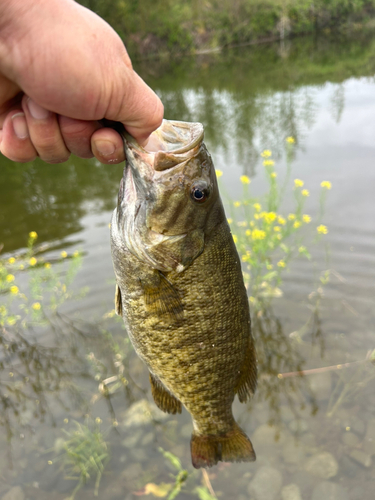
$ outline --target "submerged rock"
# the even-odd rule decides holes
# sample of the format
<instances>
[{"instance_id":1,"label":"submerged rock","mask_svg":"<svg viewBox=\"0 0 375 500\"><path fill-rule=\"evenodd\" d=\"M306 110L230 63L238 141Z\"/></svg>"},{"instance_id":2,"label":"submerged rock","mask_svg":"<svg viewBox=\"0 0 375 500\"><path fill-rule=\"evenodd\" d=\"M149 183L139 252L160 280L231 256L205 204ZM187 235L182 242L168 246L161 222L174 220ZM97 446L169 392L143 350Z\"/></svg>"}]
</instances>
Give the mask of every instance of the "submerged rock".
<instances>
[{"instance_id":1,"label":"submerged rock","mask_svg":"<svg viewBox=\"0 0 375 500\"><path fill-rule=\"evenodd\" d=\"M311 474L317 477L324 479L328 479L333 477L337 475L338 469L338 464L336 460L332 454L328 452L323 452L312 456L305 464L305 470Z\"/></svg>"},{"instance_id":2,"label":"submerged rock","mask_svg":"<svg viewBox=\"0 0 375 500\"><path fill-rule=\"evenodd\" d=\"M123 419L123 424L125 428L134 427L140 427L146 425L150 423L154 420L160 421L168 419L168 415L163 412L153 403L145 399L142 399L131 406L125 413Z\"/></svg>"},{"instance_id":3,"label":"submerged rock","mask_svg":"<svg viewBox=\"0 0 375 500\"><path fill-rule=\"evenodd\" d=\"M14 486L3 496L1 500L24 500L25 496L23 491L21 487L19 486Z\"/></svg>"},{"instance_id":4,"label":"submerged rock","mask_svg":"<svg viewBox=\"0 0 375 500\"><path fill-rule=\"evenodd\" d=\"M358 449L353 449L355 450L352 450L349 456L354 460L360 464L367 468L371 467L372 463L371 455L363 451Z\"/></svg>"},{"instance_id":5,"label":"submerged rock","mask_svg":"<svg viewBox=\"0 0 375 500\"><path fill-rule=\"evenodd\" d=\"M257 470L254 478L248 486L248 491L250 495L254 495L257 500L275 500L279 494L282 484L283 480L282 475L278 470L272 467L267 466L263 466Z\"/></svg>"},{"instance_id":6,"label":"submerged rock","mask_svg":"<svg viewBox=\"0 0 375 500\"><path fill-rule=\"evenodd\" d=\"M312 495L311 500L350 500L347 492L342 486L331 482L325 481L318 484L314 489Z\"/></svg>"},{"instance_id":7,"label":"submerged rock","mask_svg":"<svg viewBox=\"0 0 375 500\"><path fill-rule=\"evenodd\" d=\"M295 484L292 483L283 487L281 493L282 500L302 500L301 497L301 493L299 487Z\"/></svg>"}]
</instances>

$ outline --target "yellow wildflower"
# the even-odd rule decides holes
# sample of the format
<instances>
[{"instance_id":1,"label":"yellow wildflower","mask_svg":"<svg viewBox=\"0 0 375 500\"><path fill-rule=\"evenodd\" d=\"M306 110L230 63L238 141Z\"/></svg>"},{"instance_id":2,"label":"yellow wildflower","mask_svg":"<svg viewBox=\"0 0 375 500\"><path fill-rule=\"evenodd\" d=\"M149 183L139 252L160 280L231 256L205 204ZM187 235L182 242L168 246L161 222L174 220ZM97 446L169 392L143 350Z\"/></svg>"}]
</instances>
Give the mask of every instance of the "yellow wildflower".
<instances>
[{"instance_id":1,"label":"yellow wildflower","mask_svg":"<svg viewBox=\"0 0 375 500\"><path fill-rule=\"evenodd\" d=\"M248 229L245 231L245 235L247 236L251 236L252 232L252 231Z\"/></svg>"},{"instance_id":2,"label":"yellow wildflower","mask_svg":"<svg viewBox=\"0 0 375 500\"><path fill-rule=\"evenodd\" d=\"M31 231L29 234L29 237L33 239L36 239L38 236L36 232L35 231Z\"/></svg>"},{"instance_id":3,"label":"yellow wildflower","mask_svg":"<svg viewBox=\"0 0 375 500\"><path fill-rule=\"evenodd\" d=\"M16 260L14 257L10 257L8 260L8 262L9 264L13 264Z\"/></svg>"},{"instance_id":4,"label":"yellow wildflower","mask_svg":"<svg viewBox=\"0 0 375 500\"><path fill-rule=\"evenodd\" d=\"M251 297L250 295L249 300L250 303L254 303L255 301L255 299L252 295Z\"/></svg>"},{"instance_id":5,"label":"yellow wildflower","mask_svg":"<svg viewBox=\"0 0 375 500\"><path fill-rule=\"evenodd\" d=\"M273 153L269 150L264 150L261 154L261 155L263 158L267 158L271 156L272 154Z\"/></svg>"},{"instance_id":6,"label":"yellow wildflower","mask_svg":"<svg viewBox=\"0 0 375 500\"><path fill-rule=\"evenodd\" d=\"M256 213L255 215L254 213L254 219L258 220L260 217L260 215Z\"/></svg>"},{"instance_id":7,"label":"yellow wildflower","mask_svg":"<svg viewBox=\"0 0 375 500\"><path fill-rule=\"evenodd\" d=\"M281 231L281 227L279 226L274 226L274 231L276 232L280 232Z\"/></svg>"},{"instance_id":8,"label":"yellow wildflower","mask_svg":"<svg viewBox=\"0 0 375 500\"><path fill-rule=\"evenodd\" d=\"M311 221L311 217L310 216L305 214L304 216L303 214L302 220L303 218L303 222L308 223Z\"/></svg>"},{"instance_id":9,"label":"yellow wildflower","mask_svg":"<svg viewBox=\"0 0 375 500\"><path fill-rule=\"evenodd\" d=\"M75 258L79 257L80 253L78 250L73 253L73 257Z\"/></svg>"},{"instance_id":10,"label":"yellow wildflower","mask_svg":"<svg viewBox=\"0 0 375 500\"><path fill-rule=\"evenodd\" d=\"M69 421L69 419L67 418L66 419L65 417L64 422L66 425Z\"/></svg>"},{"instance_id":11,"label":"yellow wildflower","mask_svg":"<svg viewBox=\"0 0 375 500\"><path fill-rule=\"evenodd\" d=\"M265 167L270 166L274 166L275 162L272 160L265 160L264 159L263 164Z\"/></svg>"},{"instance_id":12,"label":"yellow wildflower","mask_svg":"<svg viewBox=\"0 0 375 500\"><path fill-rule=\"evenodd\" d=\"M249 177L245 175L242 175L240 178L241 183L244 184L250 184L251 181Z\"/></svg>"},{"instance_id":13,"label":"yellow wildflower","mask_svg":"<svg viewBox=\"0 0 375 500\"><path fill-rule=\"evenodd\" d=\"M305 252L306 251L306 247L304 246L300 246L298 250L300 253Z\"/></svg>"},{"instance_id":14,"label":"yellow wildflower","mask_svg":"<svg viewBox=\"0 0 375 500\"><path fill-rule=\"evenodd\" d=\"M291 220L295 220L296 217L295 214L291 213L288 215L288 219Z\"/></svg>"},{"instance_id":15,"label":"yellow wildflower","mask_svg":"<svg viewBox=\"0 0 375 500\"><path fill-rule=\"evenodd\" d=\"M286 266L286 264L284 260L280 260L277 264L277 266L281 268L285 268Z\"/></svg>"},{"instance_id":16,"label":"yellow wildflower","mask_svg":"<svg viewBox=\"0 0 375 500\"><path fill-rule=\"evenodd\" d=\"M299 228L301 226L301 222L299 221L295 221L293 225L294 228Z\"/></svg>"},{"instance_id":17,"label":"yellow wildflower","mask_svg":"<svg viewBox=\"0 0 375 500\"><path fill-rule=\"evenodd\" d=\"M16 286L14 285L10 287L10 292L15 295L19 292L19 288Z\"/></svg>"},{"instance_id":18,"label":"yellow wildflower","mask_svg":"<svg viewBox=\"0 0 375 500\"><path fill-rule=\"evenodd\" d=\"M269 223L273 222L276 218L277 216L275 212L269 212L264 214L264 218L267 223Z\"/></svg>"},{"instance_id":19,"label":"yellow wildflower","mask_svg":"<svg viewBox=\"0 0 375 500\"><path fill-rule=\"evenodd\" d=\"M277 173L276 172L272 172L271 174L271 178L273 178L273 179L277 177Z\"/></svg>"},{"instance_id":20,"label":"yellow wildflower","mask_svg":"<svg viewBox=\"0 0 375 500\"><path fill-rule=\"evenodd\" d=\"M317 232L320 234L327 234L328 232L328 230L326 226L325 225L321 225L317 227Z\"/></svg>"},{"instance_id":21,"label":"yellow wildflower","mask_svg":"<svg viewBox=\"0 0 375 500\"><path fill-rule=\"evenodd\" d=\"M255 225L254 221L250 221L249 225L252 227L256 226Z\"/></svg>"},{"instance_id":22,"label":"yellow wildflower","mask_svg":"<svg viewBox=\"0 0 375 500\"><path fill-rule=\"evenodd\" d=\"M14 317L11 317L7 318L7 324L11 326L13 326L16 322L16 318ZM11 371L9 374L10 378L11 376L12 378L13 374Z\"/></svg>"},{"instance_id":23,"label":"yellow wildflower","mask_svg":"<svg viewBox=\"0 0 375 500\"><path fill-rule=\"evenodd\" d=\"M238 207L242 204L240 203L242 202L236 201L233 203L234 207Z\"/></svg>"},{"instance_id":24,"label":"yellow wildflower","mask_svg":"<svg viewBox=\"0 0 375 500\"><path fill-rule=\"evenodd\" d=\"M237 236L233 234L232 236L233 238L234 243L237 243L238 241L238 240Z\"/></svg>"},{"instance_id":25,"label":"yellow wildflower","mask_svg":"<svg viewBox=\"0 0 375 500\"><path fill-rule=\"evenodd\" d=\"M20 264L18 268L19 270L23 270L24 269L24 265L22 264Z\"/></svg>"},{"instance_id":26,"label":"yellow wildflower","mask_svg":"<svg viewBox=\"0 0 375 500\"><path fill-rule=\"evenodd\" d=\"M101 424L102 423L102 419L100 417L96 417L95 421L97 424Z\"/></svg>"},{"instance_id":27,"label":"yellow wildflower","mask_svg":"<svg viewBox=\"0 0 375 500\"><path fill-rule=\"evenodd\" d=\"M36 311L41 309L41 304L38 302L36 302L32 304L32 309L36 310Z\"/></svg>"},{"instance_id":28,"label":"yellow wildflower","mask_svg":"<svg viewBox=\"0 0 375 500\"><path fill-rule=\"evenodd\" d=\"M303 187L304 183L305 182L299 179L295 179L294 181L295 187Z\"/></svg>"},{"instance_id":29,"label":"yellow wildflower","mask_svg":"<svg viewBox=\"0 0 375 500\"><path fill-rule=\"evenodd\" d=\"M253 205L254 209L258 212L260 212L261 208L261 205L258 203L254 203Z\"/></svg>"},{"instance_id":30,"label":"yellow wildflower","mask_svg":"<svg viewBox=\"0 0 375 500\"><path fill-rule=\"evenodd\" d=\"M301 194L306 197L308 197L310 194L308 190L307 189L303 189L305 190L302 190Z\"/></svg>"},{"instance_id":31,"label":"yellow wildflower","mask_svg":"<svg viewBox=\"0 0 375 500\"><path fill-rule=\"evenodd\" d=\"M265 239L266 235L265 231L257 229L254 229L252 232L252 238L255 240L261 240Z\"/></svg>"},{"instance_id":32,"label":"yellow wildflower","mask_svg":"<svg viewBox=\"0 0 375 500\"><path fill-rule=\"evenodd\" d=\"M228 225L229 223L230 225L233 221L233 219L231 218L227 218Z\"/></svg>"},{"instance_id":33,"label":"yellow wildflower","mask_svg":"<svg viewBox=\"0 0 375 500\"><path fill-rule=\"evenodd\" d=\"M223 172L221 170L217 169L215 170L217 178L220 178L223 174Z\"/></svg>"},{"instance_id":34,"label":"yellow wildflower","mask_svg":"<svg viewBox=\"0 0 375 500\"><path fill-rule=\"evenodd\" d=\"M273 269L273 265L271 264L267 264L266 268L268 269L266 270L272 270Z\"/></svg>"},{"instance_id":35,"label":"yellow wildflower","mask_svg":"<svg viewBox=\"0 0 375 500\"><path fill-rule=\"evenodd\" d=\"M294 144L295 143L295 139L291 136L290 136L286 138L286 142L290 144Z\"/></svg>"},{"instance_id":36,"label":"yellow wildflower","mask_svg":"<svg viewBox=\"0 0 375 500\"><path fill-rule=\"evenodd\" d=\"M282 239L282 235L281 234L277 234L276 236L278 240L281 240Z\"/></svg>"},{"instance_id":37,"label":"yellow wildflower","mask_svg":"<svg viewBox=\"0 0 375 500\"><path fill-rule=\"evenodd\" d=\"M10 274L6 276L6 281L9 283L13 282L15 279L14 275Z\"/></svg>"},{"instance_id":38,"label":"yellow wildflower","mask_svg":"<svg viewBox=\"0 0 375 500\"><path fill-rule=\"evenodd\" d=\"M60 255L61 255L62 258L66 258L68 254L67 253L66 251L62 251Z\"/></svg>"},{"instance_id":39,"label":"yellow wildflower","mask_svg":"<svg viewBox=\"0 0 375 500\"><path fill-rule=\"evenodd\" d=\"M283 216L278 216L278 220L277 218L279 224L284 225L286 224L286 222L285 218L281 217Z\"/></svg>"},{"instance_id":40,"label":"yellow wildflower","mask_svg":"<svg viewBox=\"0 0 375 500\"><path fill-rule=\"evenodd\" d=\"M35 266L37 262L37 259L35 257L31 257L29 261L30 266Z\"/></svg>"},{"instance_id":41,"label":"yellow wildflower","mask_svg":"<svg viewBox=\"0 0 375 500\"><path fill-rule=\"evenodd\" d=\"M50 269L51 268L51 264L48 262L44 264L44 266L46 269Z\"/></svg>"},{"instance_id":42,"label":"yellow wildflower","mask_svg":"<svg viewBox=\"0 0 375 500\"><path fill-rule=\"evenodd\" d=\"M332 185L330 181L322 181L321 183L321 187L328 189L331 189Z\"/></svg>"}]
</instances>

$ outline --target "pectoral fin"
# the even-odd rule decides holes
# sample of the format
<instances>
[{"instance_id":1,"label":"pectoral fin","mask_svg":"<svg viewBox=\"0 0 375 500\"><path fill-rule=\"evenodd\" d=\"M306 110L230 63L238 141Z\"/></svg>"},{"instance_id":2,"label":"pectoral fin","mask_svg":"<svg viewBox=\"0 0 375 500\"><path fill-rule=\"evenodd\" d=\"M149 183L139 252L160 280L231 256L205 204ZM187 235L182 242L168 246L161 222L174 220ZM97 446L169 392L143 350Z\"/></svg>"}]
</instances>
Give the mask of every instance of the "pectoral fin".
<instances>
[{"instance_id":1,"label":"pectoral fin","mask_svg":"<svg viewBox=\"0 0 375 500\"><path fill-rule=\"evenodd\" d=\"M181 413L182 409L181 402L170 393L160 381L154 375L150 373L150 379L152 394L154 400L157 406L164 412L172 414Z\"/></svg>"},{"instance_id":2,"label":"pectoral fin","mask_svg":"<svg viewBox=\"0 0 375 500\"><path fill-rule=\"evenodd\" d=\"M153 313L162 315L163 314L168 314L172 316L177 320L181 320L183 316L183 306L179 292L175 288L161 272L155 271L153 278L149 280L145 280L141 279L141 283L144 291L145 303L148 310Z\"/></svg>"},{"instance_id":3,"label":"pectoral fin","mask_svg":"<svg viewBox=\"0 0 375 500\"><path fill-rule=\"evenodd\" d=\"M122 316L122 302L121 291L118 285L116 283L115 300L115 311L117 315Z\"/></svg>"},{"instance_id":4,"label":"pectoral fin","mask_svg":"<svg viewBox=\"0 0 375 500\"><path fill-rule=\"evenodd\" d=\"M256 354L254 346L252 337L249 337L248 347L247 347L242 367L240 371L240 377L237 385L235 389L235 393L237 393L240 402L247 402L254 393L256 389L257 381L257 373Z\"/></svg>"}]
</instances>

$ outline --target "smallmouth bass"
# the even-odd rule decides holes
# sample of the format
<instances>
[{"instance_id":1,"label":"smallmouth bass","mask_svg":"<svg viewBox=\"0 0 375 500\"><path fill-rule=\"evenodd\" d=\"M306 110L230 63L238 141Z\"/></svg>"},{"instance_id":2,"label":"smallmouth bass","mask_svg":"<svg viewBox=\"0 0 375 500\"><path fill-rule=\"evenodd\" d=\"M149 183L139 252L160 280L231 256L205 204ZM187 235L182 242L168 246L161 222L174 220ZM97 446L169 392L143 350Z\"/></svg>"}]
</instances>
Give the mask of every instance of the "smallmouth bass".
<instances>
[{"instance_id":1,"label":"smallmouth bass","mask_svg":"<svg viewBox=\"0 0 375 500\"><path fill-rule=\"evenodd\" d=\"M111 221L111 249L117 284L115 299L116 312L123 317L130 338L137 353L149 369L152 394L158 408L169 413L180 413L183 405L191 415L193 422L191 445L193 467L209 467L220 461L254 461L255 454L250 440L235 421L232 412L232 404L236 393L241 402L246 402L255 391L257 378L256 357L251 330L248 298L243 281L240 262L220 197L213 162L203 142L203 126L199 124L164 120L160 128L152 134L145 149L138 145L130 135L124 134L126 163L118 197L118 204Z\"/></svg>"}]
</instances>

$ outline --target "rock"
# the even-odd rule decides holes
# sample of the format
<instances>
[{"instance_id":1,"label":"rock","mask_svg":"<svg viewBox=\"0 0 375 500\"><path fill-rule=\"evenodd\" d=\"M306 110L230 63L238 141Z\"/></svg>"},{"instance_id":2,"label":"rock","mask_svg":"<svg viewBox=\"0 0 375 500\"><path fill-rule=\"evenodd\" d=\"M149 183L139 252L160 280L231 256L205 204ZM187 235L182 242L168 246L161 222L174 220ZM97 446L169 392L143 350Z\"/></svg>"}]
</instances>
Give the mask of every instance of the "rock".
<instances>
[{"instance_id":1,"label":"rock","mask_svg":"<svg viewBox=\"0 0 375 500\"><path fill-rule=\"evenodd\" d=\"M306 432L307 431L309 426L308 425L307 421L303 419L294 419L289 422L289 428L292 433L297 433L301 434Z\"/></svg>"},{"instance_id":2,"label":"rock","mask_svg":"<svg viewBox=\"0 0 375 500\"><path fill-rule=\"evenodd\" d=\"M154 438L154 434L152 432L148 432L142 439L141 444L143 446L147 446L152 443L152 442Z\"/></svg>"},{"instance_id":3,"label":"rock","mask_svg":"<svg viewBox=\"0 0 375 500\"><path fill-rule=\"evenodd\" d=\"M278 439L277 434L277 429L266 424L261 424L255 431L252 436L252 442L255 443L254 447L270 446L274 446L277 444L281 444L285 441L285 437L282 433Z\"/></svg>"},{"instance_id":4,"label":"rock","mask_svg":"<svg viewBox=\"0 0 375 500\"><path fill-rule=\"evenodd\" d=\"M137 430L124 437L126 438L122 441L122 445L127 448L130 449L130 448L134 448L138 441L141 437L143 435L143 431L141 430Z\"/></svg>"},{"instance_id":5,"label":"rock","mask_svg":"<svg viewBox=\"0 0 375 500\"><path fill-rule=\"evenodd\" d=\"M326 400L330 397L332 389L332 376L330 372L326 372L324 373L319 373L315 374L309 378L310 382L310 388L318 401L322 401Z\"/></svg>"},{"instance_id":6,"label":"rock","mask_svg":"<svg viewBox=\"0 0 375 500\"><path fill-rule=\"evenodd\" d=\"M371 455L363 451L358 449L353 449L355 450L352 450L349 456L354 460L362 465L367 468L371 467L372 463Z\"/></svg>"},{"instance_id":7,"label":"rock","mask_svg":"<svg viewBox=\"0 0 375 500\"><path fill-rule=\"evenodd\" d=\"M2 498L2 500L24 500L25 498L24 492L20 486L13 486Z\"/></svg>"},{"instance_id":8,"label":"rock","mask_svg":"<svg viewBox=\"0 0 375 500\"><path fill-rule=\"evenodd\" d=\"M342 442L346 445L350 447L356 447L358 444L359 443L359 439L357 435L351 432L345 432L342 437Z\"/></svg>"},{"instance_id":9,"label":"rock","mask_svg":"<svg viewBox=\"0 0 375 500\"><path fill-rule=\"evenodd\" d=\"M338 471L338 464L336 460L331 453L327 452L323 452L312 456L305 464L305 470L315 476L324 479L328 479L335 476Z\"/></svg>"},{"instance_id":10,"label":"rock","mask_svg":"<svg viewBox=\"0 0 375 500\"><path fill-rule=\"evenodd\" d=\"M282 488L281 493L282 500L302 500L301 497L301 493L299 488L296 484L290 483L292 484L287 485Z\"/></svg>"},{"instance_id":11,"label":"rock","mask_svg":"<svg viewBox=\"0 0 375 500\"><path fill-rule=\"evenodd\" d=\"M248 488L248 493L255 496L256 500L275 500L280 491L283 482L282 475L278 470L272 467L264 466L258 469L253 480L249 483Z\"/></svg>"},{"instance_id":12,"label":"rock","mask_svg":"<svg viewBox=\"0 0 375 500\"><path fill-rule=\"evenodd\" d=\"M123 424L125 428L134 427L140 427L146 425L150 423L154 420L162 421L167 419L169 416L157 408L157 407L154 403L150 402L145 399L143 399L133 404L126 412L125 411Z\"/></svg>"},{"instance_id":13,"label":"rock","mask_svg":"<svg viewBox=\"0 0 375 500\"><path fill-rule=\"evenodd\" d=\"M300 442L296 441L296 440L292 438L287 442L286 442L284 446L282 451L282 455L285 461L290 464L294 464L301 463L305 456L304 449Z\"/></svg>"},{"instance_id":14,"label":"rock","mask_svg":"<svg viewBox=\"0 0 375 500\"><path fill-rule=\"evenodd\" d=\"M349 500L348 494L344 488L340 485L332 482L325 481L318 484L314 489L312 495L311 500Z\"/></svg>"}]
</instances>

